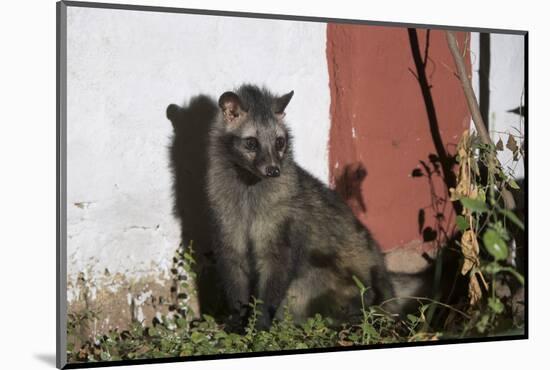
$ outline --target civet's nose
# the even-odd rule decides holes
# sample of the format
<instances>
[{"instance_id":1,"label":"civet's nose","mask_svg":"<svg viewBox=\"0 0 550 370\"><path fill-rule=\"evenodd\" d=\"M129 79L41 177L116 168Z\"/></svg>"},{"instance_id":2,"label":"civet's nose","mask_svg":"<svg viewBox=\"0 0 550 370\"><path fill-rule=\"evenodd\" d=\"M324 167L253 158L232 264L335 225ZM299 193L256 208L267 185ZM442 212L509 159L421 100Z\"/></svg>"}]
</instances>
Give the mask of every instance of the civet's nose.
<instances>
[{"instance_id":1,"label":"civet's nose","mask_svg":"<svg viewBox=\"0 0 550 370\"><path fill-rule=\"evenodd\" d=\"M280 176L280 170L278 167L274 166L269 166L267 167L266 168L266 176L271 177L276 177Z\"/></svg>"}]
</instances>

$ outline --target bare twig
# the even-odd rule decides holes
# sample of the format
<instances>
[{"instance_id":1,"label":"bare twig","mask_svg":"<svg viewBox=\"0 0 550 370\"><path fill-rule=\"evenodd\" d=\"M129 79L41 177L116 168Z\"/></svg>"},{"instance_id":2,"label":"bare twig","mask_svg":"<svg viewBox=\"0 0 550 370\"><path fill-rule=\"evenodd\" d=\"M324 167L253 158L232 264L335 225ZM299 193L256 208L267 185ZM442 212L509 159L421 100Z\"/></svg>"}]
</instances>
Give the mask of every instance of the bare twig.
<instances>
[{"instance_id":1,"label":"bare twig","mask_svg":"<svg viewBox=\"0 0 550 370\"><path fill-rule=\"evenodd\" d=\"M462 55L458 48L458 44L453 31L446 31L447 42L455 63L458 74L472 118L477 131L483 143L491 146L492 148L488 165L490 171L494 171L497 165L498 161L492 140L486 127L481 114L477 100L467 73L465 64ZM515 209L515 202L511 192L507 189L502 189L501 193L504 201L505 207L508 209Z\"/></svg>"},{"instance_id":2,"label":"bare twig","mask_svg":"<svg viewBox=\"0 0 550 370\"><path fill-rule=\"evenodd\" d=\"M458 47L456 38L453 31L446 31L446 36L449 48L453 57L460 81L461 81L464 92L471 115L476 129L482 140L486 144L493 145L493 144L482 118L476 97L467 74L466 67Z\"/></svg>"}]
</instances>

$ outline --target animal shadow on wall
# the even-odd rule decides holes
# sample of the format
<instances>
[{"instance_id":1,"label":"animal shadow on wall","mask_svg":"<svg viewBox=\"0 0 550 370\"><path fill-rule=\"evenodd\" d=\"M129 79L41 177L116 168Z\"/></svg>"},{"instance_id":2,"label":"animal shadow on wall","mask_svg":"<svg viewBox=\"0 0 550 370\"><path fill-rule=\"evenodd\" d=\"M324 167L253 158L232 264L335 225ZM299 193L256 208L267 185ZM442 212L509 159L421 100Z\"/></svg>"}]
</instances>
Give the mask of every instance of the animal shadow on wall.
<instances>
[{"instance_id":1,"label":"animal shadow on wall","mask_svg":"<svg viewBox=\"0 0 550 370\"><path fill-rule=\"evenodd\" d=\"M335 190L344 200L352 210L356 217L360 217L360 215L366 213L367 209L362 190L363 183L367 175L367 170L364 164L360 161L345 165L344 169L341 174L336 176L335 183Z\"/></svg>"},{"instance_id":2,"label":"animal shadow on wall","mask_svg":"<svg viewBox=\"0 0 550 370\"><path fill-rule=\"evenodd\" d=\"M180 107L174 104L168 106L166 112L167 118L172 122L173 132L172 140L169 147L170 161L173 177L174 213L180 222L182 242L185 248L192 242L193 246L195 265L197 296L201 314L207 314L217 318L224 315L223 309L225 306L221 292L220 281L216 268L212 247L210 214L206 196L206 177L208 132L218 110L217 104L210 98L204 95L197 95L190 99L187 105Z\"/></svg>"}]
</instances>

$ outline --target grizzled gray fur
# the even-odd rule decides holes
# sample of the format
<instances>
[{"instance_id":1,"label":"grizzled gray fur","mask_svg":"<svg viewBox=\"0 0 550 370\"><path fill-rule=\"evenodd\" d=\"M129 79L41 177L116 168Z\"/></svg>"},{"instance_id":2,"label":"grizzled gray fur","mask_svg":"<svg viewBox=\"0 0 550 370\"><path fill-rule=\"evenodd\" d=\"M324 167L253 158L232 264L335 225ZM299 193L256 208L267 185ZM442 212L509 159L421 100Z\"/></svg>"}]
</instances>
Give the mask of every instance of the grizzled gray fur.
<instances>
[{"instance_id":1,"label":"grizzled gray fur","mask_svg":"<svg viewBox=\"0 0 550 370\"><path fill-rule=\"evenodd\" d=\"M216 239L214 251L230 309L239 326L246 321L248 304L252 296L262 300L262 315L258 324L261 329L269 327L274 317L279 317L284 306L288 306L296 322L318 313L329 316L336 320L352 320L360 314L359 290L353 280L354 275L370 288L365 296L367 304L377 303L392 296L392 289L380 251L368 231L356 218L340 196L306 171L294 161L292 150L292 136L285 122L285 109L293 95L293 91L280 97L253 85L244 85L235 91L222 94L219 99L220 110L209 135L207 163L207 198L214 216Z\"/></svg>"}]
</instances>

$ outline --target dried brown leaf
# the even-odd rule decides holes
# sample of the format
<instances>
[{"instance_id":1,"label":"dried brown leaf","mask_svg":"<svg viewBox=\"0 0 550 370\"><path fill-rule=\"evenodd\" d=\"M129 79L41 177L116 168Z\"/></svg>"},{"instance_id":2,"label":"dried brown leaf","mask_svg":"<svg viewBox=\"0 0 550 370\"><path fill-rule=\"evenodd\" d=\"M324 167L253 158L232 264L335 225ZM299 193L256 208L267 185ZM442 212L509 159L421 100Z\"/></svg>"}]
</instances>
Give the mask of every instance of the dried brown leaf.
<instances>
[{"instance_id":1,"label":"dried brown leaf","mask_svg":"<svg viewBox=\"0 0 550 370\"><path fill-rule=\"evenodd\" d=\"M461 249L464 259L464 261L461 272L464 276L473 268L479 266L479 247L476 236L473 230L468 230L463 233L461 240Z\"/></svg>"},{"instance_id":2,"label":"dried brown leaf","mask_svg":"<svg viewBox=\"0 0 550 370\"><path fill-rule=\"evenodd\" d=\"M481 287L480 286L475 274L471 274L470 276L469 287L468 295L470 300L469 301L470 305L472 306L476 304L481 299L482 295Z\"/></svg>"},{"instance_id":3,"label":"dried brown leaf","mask_svg":"<svg viewBox=\"0 0 550 370\"><path fill-rule=\"evenodd\" d=\"M497 151L503 151L504 149L504 147L503 142L501 138L499 138L499 139L495 146Z\"/></svg>"},{"instance_id":4,"label":"dried brown leaf","mask_svg":"<svg viewBox=\"0 0 550 370\"><path fill-rule=\"evenodd\" d=\"M516 153L518 149L518 147L517 143L515 139L512 135L509 135L507 142L506 147L514 153Z\"/></svg>"},{"instance_id":5,"label":"dried brown leaf","mask_svg":"<svg viewBox=\"0 0 550 370\"><path fill-rule=\"evenodd\" d=\"M465 130L457 147L459 170L456 187L449 190L451 200L454 201L458 200L463 197L474 197L476 196L471 194L477 190L472 186L471 171L471 162L470 137L469 130Z\"/></svg>"}]
</instances>

